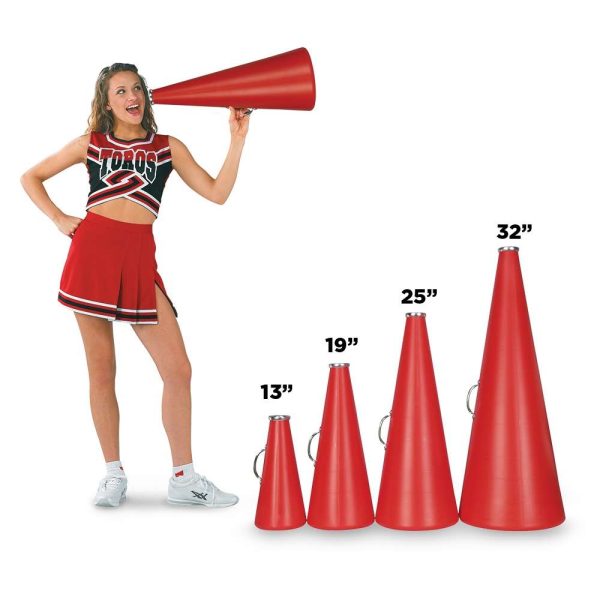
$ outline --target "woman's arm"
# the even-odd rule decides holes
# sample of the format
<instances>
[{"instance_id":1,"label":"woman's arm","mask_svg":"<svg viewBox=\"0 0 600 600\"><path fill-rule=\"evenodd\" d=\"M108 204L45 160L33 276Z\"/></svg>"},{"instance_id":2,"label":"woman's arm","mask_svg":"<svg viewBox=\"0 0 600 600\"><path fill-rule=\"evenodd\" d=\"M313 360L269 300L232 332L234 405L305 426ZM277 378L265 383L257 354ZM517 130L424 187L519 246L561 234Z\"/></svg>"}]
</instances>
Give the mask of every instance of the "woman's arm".
<instances>
[{"instance_id":1,"label":"woman's arm","mask_svg":"<svg viewBox=\"0 0 600 600\"><path fill-rule=\"evenodd\" d=\"M234 109L230 107L230 116L229 121L231 133L231 143L221 170L216 178L211 177L203 168L198 165L185 145L176 138L169 136L173 167L188 186L193 190L207 199L218 204L224 204L230 194L236 179L245 139L248 129L248 116L244 114L245 109Z\"/></svg>"},{"instance_id":2,"label":"woman's arm","mask_svg":"<svg viewBox=\"0 0 600 600\"><path fill-rule=\"evenodd\" d=\"M63 233L70 235L78 225L81 219L67 215L60 210L51 200L43 184L44 181L73 165L86 160L87 150L90 137L90 133L76 138L56 153L48 157L24 173L21 177L21 182L26 192L37 207L52 220Z\"/></svg>"}]
</instances>

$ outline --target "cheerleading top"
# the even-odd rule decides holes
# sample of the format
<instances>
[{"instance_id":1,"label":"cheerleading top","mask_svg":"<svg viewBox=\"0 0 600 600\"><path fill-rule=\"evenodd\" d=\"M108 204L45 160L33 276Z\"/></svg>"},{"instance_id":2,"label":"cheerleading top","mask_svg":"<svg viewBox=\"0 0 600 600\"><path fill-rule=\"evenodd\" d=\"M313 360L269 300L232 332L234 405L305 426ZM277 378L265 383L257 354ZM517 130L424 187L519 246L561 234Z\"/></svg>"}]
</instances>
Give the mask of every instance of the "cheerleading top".
<instances>
[{"instance_id":1,"label":"cheerleading top","mask_svg":"<svg viewBox=\"0 0 600 600\"><path fill-rule=\"evenodd\" d=\"M89 174L90 190L86 207L86 211L93 207L118 198L125 198L142 206L151 212L157 217L165 184L172 169L172 162L168 136L149 131L145 138L125 141L115 137L109 133L91 132L86 164Z\"/></svg>"}]
</instances>

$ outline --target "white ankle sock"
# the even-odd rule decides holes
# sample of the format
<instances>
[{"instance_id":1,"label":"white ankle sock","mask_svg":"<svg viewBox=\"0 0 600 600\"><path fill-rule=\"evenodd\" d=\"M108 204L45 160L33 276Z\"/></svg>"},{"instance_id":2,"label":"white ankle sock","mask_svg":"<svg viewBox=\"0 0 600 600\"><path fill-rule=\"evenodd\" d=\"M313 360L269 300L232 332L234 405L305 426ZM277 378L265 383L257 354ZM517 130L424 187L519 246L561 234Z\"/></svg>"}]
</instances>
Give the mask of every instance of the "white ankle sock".
<instances>
[{"instance_id":1,"label":"white ankle sock","mask_svg":"<svg viewBox=\"0 0 600 600\"><path fill-rule=\"evenodd\" d=\"M174 466L172 475L175 480L179 482L186 481L192 478L195 473L193 463L188 464L179 466Z\"/></svg>"},{"instance_id":2,"label":"white ankle sock","mask_svg":"<svg viewBox=\"0 0 600 600\"><path fill-rule=\"evenodd\" d=\"M126 477L125 473L120 460L115 461L106 462L106 470L107 476L118 477Z\"/></svg>"}]
</instances>

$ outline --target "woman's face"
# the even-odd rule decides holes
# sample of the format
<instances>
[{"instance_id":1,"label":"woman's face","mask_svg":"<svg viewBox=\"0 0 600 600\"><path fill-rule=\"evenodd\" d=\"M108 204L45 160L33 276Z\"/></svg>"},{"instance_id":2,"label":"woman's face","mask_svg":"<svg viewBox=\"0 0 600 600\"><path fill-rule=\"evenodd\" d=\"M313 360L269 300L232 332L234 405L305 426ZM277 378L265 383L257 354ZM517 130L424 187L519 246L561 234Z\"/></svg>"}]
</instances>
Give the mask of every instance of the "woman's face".
<instances>
[{"instance_id":1,"label":"woman's face","mask_svg":"<svg viewBox=\"0 0 600 600\"><path fill-rule=\"evenodd\" d=\"M125 124L130 125L137 125L141 124L144 113L145 105L145 97L139 76L135 73L131 71L123 71L115 74L108 80L108 106L112 112L116 124L117 120L121 121Z\"/></svg>"}]
</instances>

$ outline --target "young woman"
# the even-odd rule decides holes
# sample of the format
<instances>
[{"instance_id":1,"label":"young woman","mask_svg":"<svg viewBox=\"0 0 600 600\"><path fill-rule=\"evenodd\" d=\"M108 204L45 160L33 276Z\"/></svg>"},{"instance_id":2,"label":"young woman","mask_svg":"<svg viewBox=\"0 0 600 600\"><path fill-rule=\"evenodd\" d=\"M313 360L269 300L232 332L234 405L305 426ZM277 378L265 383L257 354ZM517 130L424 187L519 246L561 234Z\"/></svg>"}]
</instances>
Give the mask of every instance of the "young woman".
<instances>
[{"instance_id":1,"label":"young woman","mask_svg":"<svg viewBox=\"0 0 600 600\"><path fill-rule=\"evenodd\" d=\"M231 145L218 176L213 178L197 164L184 144L174 137L158 134L145 82L133 64L117 63L103 69L98 78L87 132L29 170L21 178L24 189L33 201L55 224L60 232L72 238L60 285L58 301L74 312L83 340L89 373L91 412L107 467L106 476L101 480L95 499L97 506L118 506L125 497L127 484L119 453L119 411L115 391L116 366L112 321L129 323L153 359L164 383L162 405L163 423L169 440L174 468L168 489L168 502L218 507L234 505L238 500L236 496L222 491L194 470L191 449L191 368L173 306L157 269L152 224L158 215L163 189L172 168L191 189L211 201L222 204L227 200L235 181L249 121L245 109L230 109ZM51 201L43 185L44 181L76 163L85 163L91 178L85 219L65 214Z\"/></svg>"}]
</instances>

